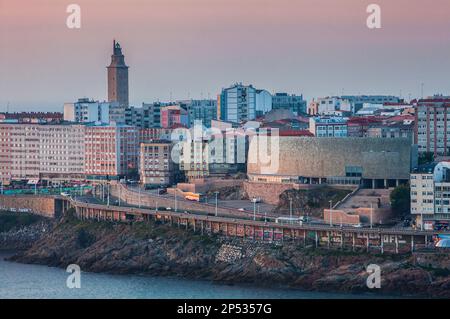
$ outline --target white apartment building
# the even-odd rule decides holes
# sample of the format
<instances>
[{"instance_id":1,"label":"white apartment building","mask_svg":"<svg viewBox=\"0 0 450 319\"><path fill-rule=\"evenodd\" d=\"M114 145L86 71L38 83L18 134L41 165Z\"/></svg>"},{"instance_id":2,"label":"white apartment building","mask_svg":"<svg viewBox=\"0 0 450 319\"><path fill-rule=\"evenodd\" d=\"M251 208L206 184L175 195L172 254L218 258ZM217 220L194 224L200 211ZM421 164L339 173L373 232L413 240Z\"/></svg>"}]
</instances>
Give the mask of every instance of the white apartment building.
<instances>
[{"instance_id":1,"label":"white apartment building","mask_svg":"<svg viewBox=\"0 0 450 319\"><path fill-rule=\"evenodd\" d=\"M4 185L13 180L26 180L30 181L41 180L79 180L84 179L88 176L109 176L114 177L138 171L139 132L135 127L102 125L102 126L70 124L53 125L27 124L12 124L0 123L0 180Z\"/></svg>"},{"instance_id":2,"label":"white apartment building","mask_svg":"<svg viewBox=\"0 0 450 319\"><path fill-rule=\"evenodd\" d=\"M324 98L318 98L316 104L317 102L317 114L322 115L334 115L338 116L342 114L342 112L352 112L352 107L349 101L342 99L338 97L326 97Z\"/></svg>"},{"instance_id":3,"label":"white apartment building","mask_svg":"<svg viewBox=\"0 0 450 319\"><path fill-rule=\"evenodd\" d=\"M443 227L448 228L450 220L450 162L441 162L437 164L431 164L419 167L411 173L411 213L416 219L416 223L418 227L429 230L435 228L439 229Z\"/></svg>"},{"instance_id":4,"label":"white apartment building","mask_svg":"<svg viewBox=\"0 0 450 319\"><path fill-rule=\"evenodd\" d=\"M236 123L245 122L256 118L256 100L257 90L252 86L246 86L241 84L236 84L229 88L223 89L221 94L218 97L218 108L217 117L221 120Z\"/></svg>"},{"instance_id":5,"label":"white apartment building","mask_svg":"<svg viewBox=\"0 0 450 319\"><path fill-rule=\"evenodd\" d=\"M65 121L81 123L97 122L104 123L110 123L110 109L113 105L109 102L102 102L90 100L87 98L80 98L77 102L73 103L64 103L64 119Z\"/></svg>"},{"instance_id":6,"label":"white apartment building","mask_svg":"<svg viewBox=\"0 0 450 319\"><path fill-rule=\"evenodd\" d=\"M84 173L84 127L81 125L50 125L28 124L0 124L0 179L4 181L11 180L52 179L65 179L71 176L79 176Z\"/></svg>"},{"instance_id":7,"label":"white apartment building","mask_svg":"<svg viewBox=\"0 0 450 319\"><path fill-rule=\"evenodd\" d=\"M169 141L156 141L152 143L142 143L140 147L140 180L143 185L172 185L175 181L176 173L178 169L172 159L172 143Z\"/></svg>"},{"instance_id":8,"label":"white apartment building","mask_svg":"<svg viewBox=\"0 0 450 319\"><path fill-rule=\"evenodd\" d=\"M348 137L348 127L346 118L338 117L311 117L309 125L309 131L317 137Z\"/></svg>"}]
</instances>

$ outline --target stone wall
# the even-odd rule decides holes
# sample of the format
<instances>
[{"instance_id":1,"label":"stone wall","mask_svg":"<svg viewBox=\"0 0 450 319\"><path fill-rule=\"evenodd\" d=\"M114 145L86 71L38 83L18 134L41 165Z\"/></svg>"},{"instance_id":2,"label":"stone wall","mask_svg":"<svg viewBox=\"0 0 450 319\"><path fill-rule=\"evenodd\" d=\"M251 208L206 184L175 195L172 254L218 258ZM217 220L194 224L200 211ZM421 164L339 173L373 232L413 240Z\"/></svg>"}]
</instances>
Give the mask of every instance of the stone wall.
<instances>
[{"instance_id":1,"label":"stone wall","mask_svg":"<svg viewBox=\"0 0 450 319\"><path fill-rule=\"evenodd\" d=\"M242 180L226 179L207 179L198 182L192 183L178 183L177 188L185 192L204 193L211 189L217 189L225 187L240 186L243 182Z\"/></svg>"},{"instance_id":2,"label":"stone wall","mask_svg":"<svg viewBox=\"0 0 450 319\"><path fill-rule=\"evenodd\" d=\"M390 208L373 208L372 221L375 224L382 224L388 222L393 216L392 212ZM354 210L354 213L360 216L361 217L361 221L363 222L370 223L371 207L367 208L361 207Z\"/></svg>"},{"instance_id":3,"label":"stone wall","mask_svg":"<svg viewBox=\"0 0 450 319\"><path fill-rule=\"evenodd\" d=\"M294 184L287 184L265 183L243 182L244 192L248 195L248 199L260 197L264 203L276 205L279 203L279 197L284 191L295 188Z\"/></svg>"},{"instance_id":4,"label":"stone wall","mask_svg":"<svg viewBox=\"0 0 450 319\"><path fill-rule=\"evenodd\" d=\"M56 199L51 196L20 195L0 195L0 208L3 209L8 210L12 208L16 210L21 209L28 209L31 213L47 217L55 218L57 211Z\"/></svg>"},{"instance_id":5,"label":"stone wall","mask_svg":"<svg viewBox=\"0 0 450 319\"><path fill-rule=\"evenodd\" d=\"M331 220L334 225L338 225L342 223L344 225L354 225L360 223L360 218L358 215L345 213L344 211L338 210L332 210L331 216ZM330 222L330 210L325 208L324 213L324 221L328 223Z\"/></svg>"},{"instance_id":6,"label":"stone wall","mask_svg":"<svg viewBox=\"0 0 450 319\"><path fill-rule=\"evenodd\" d=\"M335 209L332 212L332 216L333 220L336 224L340 224L340 218L342 218L343 224L356 224L360 222L363 223L370 223L371 208L356 208L352 210L347 212L343 210ZM388 222L391 218L392 214L390 209L380 209L374 208L372 215L372 224L382 224ZM324 209L324 221L328 223L329 221L329 209Z\"/></svg>"},{"instance_id":7,"label":"stone wall","mask_svg":"<svg viewBox=\"0 0 450 319\"><path fill-rule=\"evenodd\" d=\"M277 183L257 182L245 181L243 184L244 191L248 196L249 199L256 198L261 198L264 203L275 205L279 205L279 198L282 193L287 190L294 189L298 190L303 189L310 189L322 187L327 186L324 184L317 184L305 185L289 183L282 183L284 184Z\"/></svg>"}]
</instances>

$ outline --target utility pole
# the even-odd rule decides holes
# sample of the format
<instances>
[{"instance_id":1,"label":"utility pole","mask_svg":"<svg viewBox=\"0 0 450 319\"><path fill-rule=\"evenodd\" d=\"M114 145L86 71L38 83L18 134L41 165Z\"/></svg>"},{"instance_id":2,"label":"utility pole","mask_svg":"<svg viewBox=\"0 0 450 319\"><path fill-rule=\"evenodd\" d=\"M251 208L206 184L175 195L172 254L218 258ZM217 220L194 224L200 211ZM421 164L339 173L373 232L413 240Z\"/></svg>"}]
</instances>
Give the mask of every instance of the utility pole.
<instances>
[{"instance_id":1,"label":"utility pole","mask_svg":"<svg viewBox=\"0 0 450 319\"><path fill-rule=\"evenodd\" d=\"M121 206L121 187L122 185L119 180L118 187L119 191L118 192L119 196L118 197L118 205Z\"/></svg>"},{"instance_id":2,"label":"utility pole","mask_svg":"<svg viewBox=\"0 0 450 319\"><path fill-rule=\"evenodd\" d=\"M141 208L141 189L140 185L138 185L139 191L139 208Z\"/></svg>"},{"instance_id":3,"label":"utility pole","mask_svg":"<svg viewBox=\"0 0 450 319\"><path fill-rule=\"evenodd\" d=\"M371 203L370 218L370 227L372 230L373 226L373 203Z\"/></svg>"},{"instance_id":4,"label":"utility pole","mask_svg":"<svg viewBox=\"0 0 450 319\"><path fill-rule=\"evenodd\" d=\"M217 191L214 192L215 196L215 215L217 218L218 214L218 196L219 192Z\"/></svg>"},{"instance_id":5,"label":"utility pole","mask_svg":"<svg viewBox=\"0 0 450 319\"><path fill-rule=\"evenodd\" d=\"M292 217L293 219L292 214L292 198L289 199L290 203L290 224L292 224Z\"/></svg>"},{"instance_id":6,"label":"utility pole","mask_svg":"<svg viewBox=\"0 0 450 319\"><path fill-rule=\"evenodd\" d=\"M329 211L330 219L330 224L331 228L333 226L332 219L332 200L329 201L330 205L330 209Z\"/></svg>"},{"instance_id":7,"label":"utility pole","mask_svg":"<svg viewBox=\"0 0 450 319\"><path fill-rule=\"evenodd\" d=\"M176 213L177 211L177 192L176 194L177 190L175 187L174 192L174 207Z\"/></svg>"},{"instance_id":8,"label":"utility pole","mask_svg":"<svg viewBox=\"0 0 450 319\"><path fill-rule=\"evenodd\" d=\"M108 184L107 191L107 206L110 206L110 189Z\"/></svg>"},{"instance_id":9,"label":"utility pole","mask_svg":"<svg viewBox=\"0 0 450 319\"><path fill-rule=\"evenodd\" d=\"M253 219L255 222L256 218L256 198L254 198L253 201L254 206L253 209L254 207L253 211L254 215L253 213Z\"/></svg>"}]
</instances>

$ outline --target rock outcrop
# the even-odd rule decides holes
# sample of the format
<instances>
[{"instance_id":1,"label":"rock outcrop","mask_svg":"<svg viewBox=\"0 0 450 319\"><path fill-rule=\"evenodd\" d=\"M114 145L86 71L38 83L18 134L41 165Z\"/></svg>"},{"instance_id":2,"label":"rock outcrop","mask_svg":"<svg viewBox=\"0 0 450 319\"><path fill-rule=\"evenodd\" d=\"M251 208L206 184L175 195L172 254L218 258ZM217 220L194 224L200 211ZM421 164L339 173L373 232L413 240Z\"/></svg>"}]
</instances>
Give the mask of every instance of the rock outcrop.
<instances>
[{"instance_id":1,"label":"rock outcrop","mask_svg":"<svg viewBox=\"0 0 450 319\"><path fill-rule=\"evenodd\" d=\"M152 222L128 224L120 224L105 222L79 221L71 217L64 217L53 230L35 242L31 248L12 257L14 261L64 267L70 264L78 264L83 271L125 274L136 274L181 276L196 279L203 279L232 284L247 283L256 285L292 287L307 290L361 293L372 293L408 295L417 295L431 297L450 297L450 276L446 273L416 264L413 255L378 255L306 248L294 245L272 245L234 239L225 239L213 236L204 236L173 227ZM368 289L366 282L369 275L365 268L370 264L378 264L381 269L381 289Z\"/></svg>"}]
</instances>

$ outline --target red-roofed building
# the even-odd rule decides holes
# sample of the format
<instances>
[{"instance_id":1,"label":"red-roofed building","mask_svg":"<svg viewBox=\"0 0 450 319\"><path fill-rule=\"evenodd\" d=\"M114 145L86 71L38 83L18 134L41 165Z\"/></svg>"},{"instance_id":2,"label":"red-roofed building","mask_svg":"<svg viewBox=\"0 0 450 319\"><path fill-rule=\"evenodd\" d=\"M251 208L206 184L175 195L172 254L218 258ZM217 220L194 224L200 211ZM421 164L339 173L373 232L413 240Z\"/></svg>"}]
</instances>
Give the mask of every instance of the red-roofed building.
<instances>
[{"instance_id":1,"label":"red-roofed building","mask_svg":"<svg viewBox=\"0 0 450 319\"><path fill-rule=\"evenodd\" d=\"M52 123L54 124L62 122L63 118L63 113L57 112L25 112L11 113L5 112L7 113L0 113L0 122L28 123L36 123L34 124L43 123Z\"/></svg>"}]
</instances>

